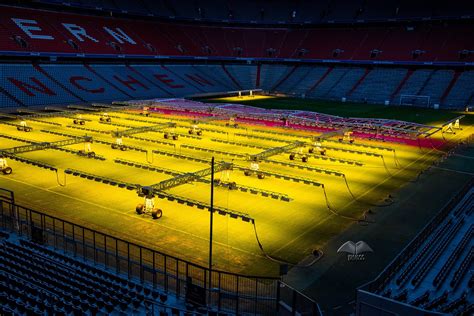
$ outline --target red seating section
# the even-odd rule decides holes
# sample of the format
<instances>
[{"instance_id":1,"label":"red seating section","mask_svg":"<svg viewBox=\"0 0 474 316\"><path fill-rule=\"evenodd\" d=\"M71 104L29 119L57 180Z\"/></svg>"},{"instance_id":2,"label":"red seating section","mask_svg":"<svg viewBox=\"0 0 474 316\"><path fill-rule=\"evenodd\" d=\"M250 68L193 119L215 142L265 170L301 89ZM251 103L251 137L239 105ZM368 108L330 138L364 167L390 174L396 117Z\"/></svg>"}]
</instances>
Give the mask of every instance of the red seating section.
<instances>
[{"instance_id":1,"label":"red seating section","mask_svg":"<svg viewBox=\"0 0 474 316\"><path fill-rule=\"evenodd\" d=\"M474 43L470 38L474 32L474 25L451 22L447 25L419 25L412 29L402 26L330 27L290 29L285 27L279 28L260 28L189 25L173 23L141 21L104 17L79 15L10 7L0 7L0 51L45 52L69 53L141 55L252 57L329 59L346 60L417 61L474 61L473 53L461 59L460 54L462 50L474 51ZM27 47L23 47L14 41L14 36L19 36L27 42ZM375 49L381 52L375 56L370 55ZM419 50L420 54L414 59L413 52Z\"/></svg>"}]
</instances>

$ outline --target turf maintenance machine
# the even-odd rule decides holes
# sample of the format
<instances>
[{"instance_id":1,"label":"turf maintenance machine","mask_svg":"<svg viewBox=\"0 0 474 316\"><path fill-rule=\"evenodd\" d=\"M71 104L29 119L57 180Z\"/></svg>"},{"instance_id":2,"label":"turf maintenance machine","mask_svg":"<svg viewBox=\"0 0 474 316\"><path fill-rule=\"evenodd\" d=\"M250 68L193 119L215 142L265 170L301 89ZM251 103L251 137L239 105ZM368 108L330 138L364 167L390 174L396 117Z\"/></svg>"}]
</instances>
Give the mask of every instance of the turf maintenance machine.
<instances>
[{"instance_id":1,"label":"turf maintenance machine","mask_svg":"<svg viewBox=\"0 0 474 316\"><path fill-rule=\"evenodd\" d=\"M6 113L0 113L0 117L5 118L11 120L20 120L19 124L9 121L7 121L1 120L0 123L12 126L15 126L18 131L30 132L32 129L31 127L27 126L27 122L23 116L19 116Z\"/></svg>"},{"instance_id":2,"label":"turf maintenance machine","mask_svg":"<svg viewBox=\"0 0 474 316\"><path fill-rule=\"evenodd\" d=\"M26 120L23 119L19 122L21 123L17 126L17 130L26 132L30 132L32 129L31 127L27 126L27 124Z\"/></svg>"},{"instance_id":3,"label":"turf maintenance machine","mask_svg":"<svg viewBox=\"0 0 474 316\"><path fill-rule=\"evenodd\" d=\"M111 146L112 149L118 149L124 151L129 148L123 143L123 137L140 133L151 132L156 132L160 131L165 130L165 136L167 132L166 130L170 128L174 128L176 125L176 123L171 122L167 123L163 123L155 125L150 126L138 127L119 131L118 129L109 133L115 138L115 142ZM177 140L177 135L176 138Z\"/></svg>"},{"instance_id":4,"label":"turf maintenance machine","mask_svg":"<svg viewBox=\"0 0 474 316\"><path fill-rule=\"evenodd\" d=\"M203 135L202 134L202 131L198 125L196 120L191 126L191 127L188 131L188 132L190 135L195 134L199 136Z\"/></svg>"},{"instance_id":5,"label":"turf maintenance machine","mask_svg":"<svg viewBox=\"0 0 474 316\"><path fill-rule=\"evenodd\" d=\"M326 150L321 143L326 139L333 137L338 137L338 142L346 142L353 143L355 139L351 136L353 134L351 130L347 128L343 129L326 132L318 136L312 137L312 142L308 151L310 153L316 153L320 155L326 155Z\"/></svg>"},{"instance_id":6,"label":"turf maintenance machine","mask_svg":"<svg viewBox=\"0 0 474 316\"><path fill-rule=\"evenodd\" d=\"M154 219L158 219L163 216L163 211L159 208L156 207L155 196L160 194L160 192L167 190L180 185L192 182L200 178L209 176L212 172L212 168L208 168L192 173L185 173L149 186L139 187L137 190L138 196L144 198L144 202L137 205L135 210L138 215L143 215L141 214L150 215ZM222 162L214 166L214 173L232 169L234 164L225 162Z\"/></svg>"},{"instance_id":7,"label":"turf maintenance machine","mask_svg":"<svg viewBox=\"0 0 474 316\"><path fill-rule=\"evenodd\" d=\"M345 131L344 131L342 136L339 136L338 141L341 142L353 143L355 140L353 136L353 132L349 130Z\"/></svg>"},{"instance_id":8,"label":"turf maintenance machine","mask_svg":"<svg viewBox=\"0 0 474 316\"><path fill-rule=\"evenodd\" d=\"M80 113L76 117L72 116L73 122L74 124L83 125L85 125L86 121L90 122L93 120L89 119L83 118L81 113L93 112L94 113L98 112L101 110L94 107L75 105L68 105L67 108L73 111L79 112ZM60 110L60 108L48 107L49 108L55 110ZM76 113L72 112L71 114L75 114Z\"/></svg>"},{"instance_id":9,"label":"turf maintenance machine","mask_svg":"<svg viewBox=\"0 0 474 316\"><path fill-rule=\"evenodd\" d=\"M250 161L250 168L244 170L244 174L249 176L252 175L256 175L260 179L264 179L264 175L259 169L259 162L263 161L272 156L287 152L290 152L290 160L294 160L298 158L304 162L308 162L308 156L302 152L306 142L299 141L294 142L284 146L269 148L260 153L247 156L247 160ZM295 149L299 150L296 152L291 152Z\"/></svg>"},{"instance_id":10,"label":"turf maintenance machine","mask_svg":"<svg viewBox=\"0 0 474 316\"><path fill-rule=\"evenodd\" d=\"M301 147L296 150L298 151L294 151L290 153L289 158L291 160L295 160L299 159L303 162L307 162L309 157L308 156L308 155L304 153L303 148L304 147Z\"/></svg>"},{"instance_id":11,"label":"turf maintenance machine","mask_svg":"<svg viewBox=\"0 0 474 316\"><path fill-rule=\"evenodd\" d=\"M175 126L171 127L166 131L164 133L164 138L167 139L178 140L178 136L175 132Z\"/></svg>"},{"instance_id":12,"label":"turf maintenance machine","mask_svg":"<svg viewBox=\"0 0 474 316\"><path fill-rule=\"evenodd\" d=\"M113 131L112 134L112 135L115 139L115 141L111 146L112 149L118 149L122 151L126 151L128 149L126 145L123 144L123 136L122 132L117 131Z\"/></svg>"},{"instance_id":13,"label":"turf maintenance machine","mask_svg":"<svg viewBox=\"0 0 474 316\"><path fill-rule=\"evenodd\" d=\"M316 153L320 155L326 155L326 149L322 147L321 143L319 140L315 140L312 144L308 151L310 153Z\"/></svg>"},{"instance_id":14,"label":"turf maintenance machine","mask_svg":"<svg viewBox=\"0 0 474 316\"><path fill-rule=\"evenodd\" d=\"M352 136L352 131L346 128L346 129L337 130L324 133L318 136L312 138L312 141L309 146L308 153L311 154L315 153L322 156L326 156L326 148L323 147L322 142L326 139L333 137L338 137L338 142L346 142L353 143L354 140Z\"/></svg>"},{"instance_id":15,"label":"turf maintenance machine","mask_svg":"<svg viewBox=\"0 0 474 316\"><path fill-rule=\"evenodd\" d=\"M235 122L235 116L231 116L226 124L226 126L231 127L237 128L238 127L238 123Z\"/></svg>"},{"instance_id":16,"label":"turf maintenance machine","mask_svg":"<svg viewBox=\"0 0 474 316\"><path fill-rule=\"evenodd\" d=\"M73 123L77 125L85 125L85 118L84 120L82 116L80 113L77 117L73 118Z\"/></svg>"},{"instance_id":17,"label":"turf maintenance machine","mask_svg":"<svg viewBox=\"0 0 474 316\"><path fill-rule=\"evenodd\" d=\"M90 136L85 136L84 139L84 149L78 151L78 155L81 156L89 158L94 158L96 155L94 151L92 151L91 145L93 141L92 137Z\"/></svg>"},{"instance_id":18,"label":"turf maintenance machine","mask_svg":"<svg viewBox=\"0 0 474 316\"><path fill-rule=\"evenodd\" d=\"M125 151L129 148L123 144L123 140L121 136L117 136L119 137L116 137L115 141L116 142L111 145L112 150L113 149L120 149L121 151Z\"/></svg>"},{"instance_id":19,"label":"turf maintenance machine","mask_svg":"<svg viewBox=\"0 0 474 316\"><path fill-rule=\"evenodd\" d=\"M140 215L143 214L150 214L153 219L157 219L161 218L163 213L161 209L155 207L155 198L154 189L151 187L143 187L139 190L138 194L139 196L144 198L144 202L143 203L139 203L136 207L136 213Z\"/></svg>"},{"instance_id":20,"label":"turf maintenance machine","mask_svg":"<svg viewBox=\"0 0 474 316\"><path fill-rule=\"evenodd\" d=\"M8 175L12 173L12 168L8 166L8 164L5 156L4 156L0 154L0 170L3 174Z\"/></svg>"},{"instance_id":21,"label":"turf maintenance machine","mask_svg":"<svg viewBox=\"0 0 474 316\"><path fill-rule=\"evenodd\" d=\"M227 119L230 117L227 115L214 115L210 116L205 116L196 118L192 120L191 126L188 132L190 135L195 134L199 136L201 136L203 132L202 131L198 124L210 121L223 120Z\"/></svg>"},{"instance_id":22,"label":"turf maintenance machine","mask_svg":"<svg viewBox=\"0 0 474 316\"><path fill-rule=\"evenodd\" d=\"M233 169L232 165L228 168L222 169L220 178L216 179L214 179L214 184L217 186L228 188L229 190L233 190L237 189L237 185L235 181L230 180Z\"/></svg>"},{"instance_id":23,"label":"turf maintenance machine","mask_svg":"<svg viewBox=\"0 0 474 316\"><path fill-rule=\"evenodd\" d=\"M103 112L105 113L102 113L99 119L102 122L106 122L110 123L111 121L111 117L107 114L109 113Z\"/></svg>"},{"instance_id":24,"label":"turf maintenance machine","mask_svg":"<svg viewBox=\"0 0 474 316\"><path fill-rule=\"evenodd\" d=\"M45 107L44 110L49 111L46 113L36 111L32 111L27 109L18 109L19 112L23 112L29 114L28 116L32 118L49 117L63 117L72 120L73 124L78 125L84 125L88 122L92 121L91 119L83 118L82 111L90 110L91 108L70 105L65 108L50 106Z\"/></svg>"},{"instance_id":25,"label":"turf maintenance machine","mask_svg":"<svg viewBox=\"0 0 474 316\"><path fill-rule=\"evenodd\" d=\"M264 179L265 177L265 175L260 171L259 170L259 161L257 160L253 160L250 162L250 166L249 169L244 170L244 174L247 176L251 176L256 175L258 179Z\"/></svg>"},{"instance_id":26,"label":"turf maintenance machine","mask_svg":"<svg viewBox=\"0 0 474 316\"><path fill-rule=\"evenodd\" d=\"M148 111L149 111L149 107L145 106L142 108L142 112L141 110L140 115L145 115L143 116L149 117L149 115L150 115Z\"/></svg>"}]
</instances>

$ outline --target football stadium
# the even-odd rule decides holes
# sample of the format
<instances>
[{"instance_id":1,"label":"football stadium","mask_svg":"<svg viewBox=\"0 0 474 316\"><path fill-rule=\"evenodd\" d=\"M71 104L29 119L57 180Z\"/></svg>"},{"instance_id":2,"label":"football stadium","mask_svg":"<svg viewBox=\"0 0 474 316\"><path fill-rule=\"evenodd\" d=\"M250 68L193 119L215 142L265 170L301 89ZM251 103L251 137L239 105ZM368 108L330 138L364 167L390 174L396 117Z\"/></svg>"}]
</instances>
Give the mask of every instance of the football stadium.
<instances>
[{"instance_id":1,"label":"football stadium","mask_svg":"<svg viewBox=\"0 0 474 316\"><path fill-rule=\"evenodd\" d=\"M13 315L471 315L474 311L474 230L474 137L474 5L461 0L448 3L357 0L290 1L72 0L38 0L34 1L2 1L0 11L0 314Z\"/></svg>"}]
</instances>

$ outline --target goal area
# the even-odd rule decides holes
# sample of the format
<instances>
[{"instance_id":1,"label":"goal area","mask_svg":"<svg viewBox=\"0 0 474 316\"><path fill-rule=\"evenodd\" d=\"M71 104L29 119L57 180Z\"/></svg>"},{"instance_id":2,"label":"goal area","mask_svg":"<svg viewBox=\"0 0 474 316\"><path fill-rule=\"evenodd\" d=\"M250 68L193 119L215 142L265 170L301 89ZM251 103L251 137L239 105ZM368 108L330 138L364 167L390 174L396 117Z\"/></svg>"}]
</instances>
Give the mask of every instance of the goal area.
<instances>
[{"instance_id":1,"label":"goal area","mask_svg":"<svg viewBox=\"0 0 474 316\"><path fill-rule=\"evenodd\" d=\"M430 107L430 96L422 95L401 95L400 98L400 105L407 106Z\"/></svg>"}]
</instances>

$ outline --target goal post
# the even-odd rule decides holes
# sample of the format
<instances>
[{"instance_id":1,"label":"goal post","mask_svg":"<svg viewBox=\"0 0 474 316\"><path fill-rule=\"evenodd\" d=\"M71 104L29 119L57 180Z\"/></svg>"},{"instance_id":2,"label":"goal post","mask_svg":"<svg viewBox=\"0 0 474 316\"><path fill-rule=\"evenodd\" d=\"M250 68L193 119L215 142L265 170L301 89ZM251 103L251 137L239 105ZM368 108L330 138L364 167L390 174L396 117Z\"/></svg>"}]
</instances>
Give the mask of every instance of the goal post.
<instances>
[{"instance_id":1,"label":"goal post","mask_svg":"<svg viewBox=\"0 0 474 316\"><path fill-rule=\"evenodd\" d=\"M430 96L424 95L401 95L400 98L400 105L405 106L413 106L430 107Z\"/></svg>"}]
</instances>

